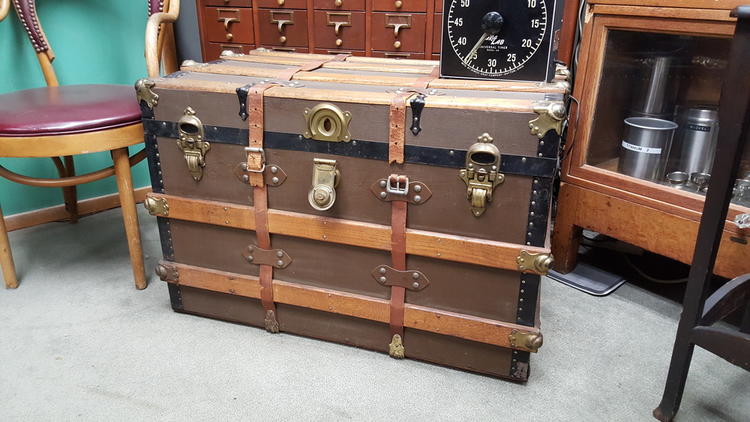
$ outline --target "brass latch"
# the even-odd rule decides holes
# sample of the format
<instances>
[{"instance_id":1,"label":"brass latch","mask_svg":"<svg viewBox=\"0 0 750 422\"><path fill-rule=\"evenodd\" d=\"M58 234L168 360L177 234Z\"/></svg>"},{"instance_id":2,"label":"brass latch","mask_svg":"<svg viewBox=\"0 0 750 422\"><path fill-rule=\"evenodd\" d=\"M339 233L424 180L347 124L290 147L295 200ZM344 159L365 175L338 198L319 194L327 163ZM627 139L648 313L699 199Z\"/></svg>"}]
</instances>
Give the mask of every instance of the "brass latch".
<instances>
[{"instance_id":1,"label":"brass latch","mask_svg":"<svg viewBox=\"0 0 750 422\"><path fill-rule=\"evenodd\" d=\"M467 195L470 202L471 211L475 217L479 217L485 212L487 203L492 201L492 195L495 187L504 182L504 175L498 171L500 166L501 155L498 148L493 144L493 139L489 134L485 133L478 137L478 142L472 145L467 152L466 159L466 168L460 170L459 176L467 184Z\"/></svg>"},{"instance_id":2,"label":"brass latch","mask_svg":"<svg viewBox=\"0 0 750 422\"><path fill-rule=\"evenodd\" d=\"M178 122L179 139L177 141L177 145L183 152L187 164L188 170L192 177L196 182L201 180L203 175L203 167L205 167L205 155L210 148L210 144L204 140L204 129L201 120L195 115L196 113L191 107L187 107L182 118Z\"/></svg>"},{"instance_id":3,"label":"brass latch","mask_svg":"<svg viewBox=\"0 0 750 422\"><path fill-rule=\"evenodd\" d=\"M148 211L150 215L157 216L163 216L165 217L169 215L169 206L167 200L164 198L162 198L147 196L144 201L144 208Z\"/></svg>"},{"instance_id":4,"label":"brass latch","mask_svg":"<svg viewBox=\"0 0 750 422\"><path fill-rule=\"evenodd\" d=\"M525 250L521 250L520 254L517 258L518 267L519 271L524 272L530 271L545 275L548 273L554 261L553 255L545 253L531 253Z\"/></svg>"},{"instance_id":5,"label":"brass latch","mask_svg":"<svg viewBox=\"0 0 750 422\"><path fill-rule=\"evenodd\" d=\"M340 171L337 168L337 162L334 160L314 158L314 163L312 179L312 189L309 191L308 200L311 206L318 211L324 211L328 210L333 206L336 199L336 195L335 188L337 187L341 177Z\"/></svg>"},{"instance_id":6,"label":"brass latch","mask_svg":"<svg viewBox=\"0 0 750 422\"><path fill-rule=\"evenodd\" d=\"M543 337L541 333L537 332L529 332L513 329L509 335L509 342L511 347L515 349L521 349L536 353L543 344Z\"/></svg>"},{"instance_id":7,"label":"brass latch","mask_svg":"<svg viewBox=\"0 0 750 422\"><path fill-rule=\"evenodd\" d=\"M306 120L306 130L303 135L305 138L322 141L341 142L348 142L352 139L349 130L349 125L352 116L350 112L341 110L338 106L328 103L321 103L311 108L304 109L304 116Z\"/></svg>"}]
</instances>

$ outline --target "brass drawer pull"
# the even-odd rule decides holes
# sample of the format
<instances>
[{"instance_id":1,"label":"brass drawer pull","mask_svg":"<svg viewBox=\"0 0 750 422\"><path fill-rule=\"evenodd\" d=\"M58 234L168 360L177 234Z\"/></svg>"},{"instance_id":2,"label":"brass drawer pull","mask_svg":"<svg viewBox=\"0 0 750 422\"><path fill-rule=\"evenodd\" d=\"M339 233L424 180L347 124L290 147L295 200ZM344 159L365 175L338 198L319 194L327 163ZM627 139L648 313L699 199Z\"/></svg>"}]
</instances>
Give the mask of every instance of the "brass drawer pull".
<instances>
[{"instance_id":1,"label":"brass drawer pull","mask_svg":"<svg viewBox=\"0 0 750 422\"><path fill-rule=\"evenodd\" d=\"M386 28L393 28L394 32L394 37L398 38L401 30L407 28L411 28L411 15L397 14L386 14Z\"/></svg>"},{"instance_id":2,"label":"brass drawer pull","mask_svg":"<svg viewBox=\"0 0 750 422\"><path fill-rule=\"evenodd\" d=\"M230 25L233 23L240 23L241 21L239 15L240 9L235 9L220 8L216 9L217 13L217 21L223 23L225 31L230 32ZM230 39L232 37L227 37ZM232 16L225 16L230 15Z\"/></svg>"}]
</instances>

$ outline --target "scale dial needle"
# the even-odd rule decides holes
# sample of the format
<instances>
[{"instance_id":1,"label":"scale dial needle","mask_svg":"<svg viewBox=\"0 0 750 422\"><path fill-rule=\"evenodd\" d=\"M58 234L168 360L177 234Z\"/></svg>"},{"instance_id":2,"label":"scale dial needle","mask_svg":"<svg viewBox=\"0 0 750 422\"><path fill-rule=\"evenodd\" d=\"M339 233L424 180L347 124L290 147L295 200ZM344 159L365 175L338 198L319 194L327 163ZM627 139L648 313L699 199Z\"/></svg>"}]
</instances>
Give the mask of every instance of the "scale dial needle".
<instances>
[{"instance_id":1,"label":"scale dial needle","mask_svg":"<svg viewBox=\"0 0 750 422\"><path fill-rule=\"evenodd\" d=\"M466 57L465 56L464 63L468 64L474 57L474 55L490 34L488 32L484 32L478 41L474 46L467 56Z\"/></svg>"}]
</instances>

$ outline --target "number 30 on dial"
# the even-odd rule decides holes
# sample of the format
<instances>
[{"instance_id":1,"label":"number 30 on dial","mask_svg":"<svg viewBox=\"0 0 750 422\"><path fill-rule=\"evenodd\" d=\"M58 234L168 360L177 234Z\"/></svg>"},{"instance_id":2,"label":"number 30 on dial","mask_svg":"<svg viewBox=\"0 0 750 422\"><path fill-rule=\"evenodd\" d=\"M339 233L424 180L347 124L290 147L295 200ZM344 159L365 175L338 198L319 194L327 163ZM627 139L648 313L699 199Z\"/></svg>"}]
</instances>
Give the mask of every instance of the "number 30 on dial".
<instances>
[{"instance_id":1,"label":"number 30 on dial","mask_svg":"<svg viewBox=\"0 0 750 422\"><path fill-rule=\"evenodd\" d=\"M554 70L550 38L560 21L555 16L558 1L552 0L444 0L444 15L442 39L441 68L441 76L481 79L506 79L547 81L554 75L550 73Z\"/></svg>"}]
</instances>

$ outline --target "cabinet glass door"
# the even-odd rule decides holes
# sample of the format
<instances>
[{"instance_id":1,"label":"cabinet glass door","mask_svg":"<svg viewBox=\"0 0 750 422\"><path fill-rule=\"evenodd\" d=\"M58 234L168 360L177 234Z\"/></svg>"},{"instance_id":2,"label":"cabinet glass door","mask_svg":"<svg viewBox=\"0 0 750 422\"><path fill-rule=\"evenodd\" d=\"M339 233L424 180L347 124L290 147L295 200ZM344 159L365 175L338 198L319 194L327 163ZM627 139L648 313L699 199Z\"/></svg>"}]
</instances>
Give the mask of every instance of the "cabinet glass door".
<instances>
[{"instance_id":1,"label":"cabinet glass door","mask_svg":"<svg viewBox=\"0 0 750 422\"><path fill-rule=\"evenodd\" d=\"M587 164L613 172L663 185L694 194L704 194L710 177L718 132L718 105L731 39L722 37L673 34L611 29L607 33L604 57L586 158ZM746 201L750 191L750 157L747 150L744 157L741 178L737 183L737 201Z\"/></svg>"}]
</instances>

